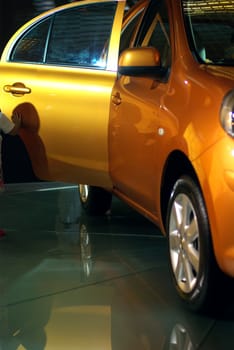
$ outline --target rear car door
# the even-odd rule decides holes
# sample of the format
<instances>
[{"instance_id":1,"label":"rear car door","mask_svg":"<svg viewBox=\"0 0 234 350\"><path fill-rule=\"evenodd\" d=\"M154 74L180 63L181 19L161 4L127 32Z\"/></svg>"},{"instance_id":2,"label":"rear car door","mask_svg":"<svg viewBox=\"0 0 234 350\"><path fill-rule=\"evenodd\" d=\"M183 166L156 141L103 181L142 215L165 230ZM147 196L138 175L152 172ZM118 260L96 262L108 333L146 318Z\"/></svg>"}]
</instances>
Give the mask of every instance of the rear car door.
<instances>
[{"instance_id":1,"label":"rear car door","mask_svg":"<svg viewBox=\"0 0 234 350\"><path fill-rule=\"evenodd\" d=\"M116 76L120 35L125 5L125 1L119 0L114 1L105 0L101 1L85 1L73 3L53 10L34 19L18 31L9 42L2 55L0 66L0 93L1 109L5 114L10 115L14 109L21 112L23 121L22 128L20 134L30 156L35 174L41 179L83 182L99 186L107 186L110 182L108 171L107 137L109 116L109 108L111 92Z\"/></svg>"}]
</instances>

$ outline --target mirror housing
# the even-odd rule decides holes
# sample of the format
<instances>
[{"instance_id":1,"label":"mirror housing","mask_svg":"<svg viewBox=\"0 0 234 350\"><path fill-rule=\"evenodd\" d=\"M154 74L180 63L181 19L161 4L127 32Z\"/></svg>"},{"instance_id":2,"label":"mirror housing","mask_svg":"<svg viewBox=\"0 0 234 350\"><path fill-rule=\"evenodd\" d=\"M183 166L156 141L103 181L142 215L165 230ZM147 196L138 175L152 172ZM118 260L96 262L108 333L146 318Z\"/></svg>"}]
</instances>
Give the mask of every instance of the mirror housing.
<instances>
[{"instance_id":1,"label":"mirror housing","mask_svg":"<svg viewBox=\"0 0 234 350\"><path fill-rule=\"evenodd\" d=\"M119 64L118 73L122 75L140 77L148 77L164 79L166 75L167 77L168 69L161 66L161 59L159 51L153 47L137 47L135 48L131 48L124 50L119 59Z\"/></svg>"}]
</instances>

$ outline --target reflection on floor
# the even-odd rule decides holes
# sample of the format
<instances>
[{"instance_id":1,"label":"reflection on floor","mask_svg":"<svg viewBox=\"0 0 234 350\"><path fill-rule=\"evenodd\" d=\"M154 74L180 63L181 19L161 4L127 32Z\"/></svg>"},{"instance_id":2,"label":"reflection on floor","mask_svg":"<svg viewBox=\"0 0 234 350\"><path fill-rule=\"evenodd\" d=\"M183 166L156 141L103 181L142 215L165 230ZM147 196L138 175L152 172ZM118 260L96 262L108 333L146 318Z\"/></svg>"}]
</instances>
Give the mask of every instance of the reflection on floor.
<instances>
[{"instance_id":1,"label":"reflection on floor","mask_svg":"<svg viewBox=\"0 0 234 350\"><path fill-rule=\"evenodd\" d=\"M188 312L179 304L174 292L168 271L166 240L154 226L122 203L114 198L111 217L88 217L81 213L78 198L77 186L57 183L7 185L5 192L0 195L0 227L6 231L6 236L0 240L0 350L53 350L71 350L75 349L90 350L153 350L234 349L234 312L228 311L227 316L220 320L204 317Z\"/></svg>"}]
</instances>

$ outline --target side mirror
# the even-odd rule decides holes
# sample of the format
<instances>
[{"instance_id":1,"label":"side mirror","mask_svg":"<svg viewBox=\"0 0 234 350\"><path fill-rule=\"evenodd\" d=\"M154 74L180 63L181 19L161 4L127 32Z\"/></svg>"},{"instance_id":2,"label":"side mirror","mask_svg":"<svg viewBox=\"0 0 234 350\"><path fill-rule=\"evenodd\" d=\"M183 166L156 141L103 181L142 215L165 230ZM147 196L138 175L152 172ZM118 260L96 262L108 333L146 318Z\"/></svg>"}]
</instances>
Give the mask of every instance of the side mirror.
<instances>
[{"instance_id":1,"label":"side mirror","mask_svg":"<svg viewBox=\"0 0 234 350\"><path fill-rule=\"evenodd\" d=\"M124 50L119 59L119 68L118 70L119 74L123 75L141 77L146 77L159 78L161 79L167 76L168 69L161 66L161 59L159 51L155 48L151 47L139 47L135 48L131 48Z\"/></svg>"}]
</instances>

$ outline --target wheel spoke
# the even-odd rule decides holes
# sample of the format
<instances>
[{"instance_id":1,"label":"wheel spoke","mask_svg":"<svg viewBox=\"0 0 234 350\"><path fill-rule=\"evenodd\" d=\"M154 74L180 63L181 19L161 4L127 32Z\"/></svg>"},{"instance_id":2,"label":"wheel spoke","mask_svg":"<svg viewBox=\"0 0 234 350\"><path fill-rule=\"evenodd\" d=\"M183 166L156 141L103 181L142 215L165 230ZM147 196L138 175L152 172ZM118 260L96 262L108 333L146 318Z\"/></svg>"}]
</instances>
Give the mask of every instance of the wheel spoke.
<instances>
[{"instance_id":1,"label":"wheel spoke","mask_svg":"<svg viewBox=\"0 0 234 350\"><path fill-rule=\"evenodd\" d=\"M199 263L200 259L199 250L199 231L196 214L192 204L188 196L184 194L179 194L174 200L171 212L170 221L170 234L169 238L170 242L170 251L172 267L177 283L183 291L187 293L191 291L196 282L199 270Z\"/></svg>"},{"instance_id":2,"label":"wheel spoke","mask_svg":"<svg viewBox=\"0 0 234 350\"><path fill-rule=\"evenodd\" d=\"M174 273L178 284L185 292L189 292L192 287L194 284L194 276L191 264L190 263L181 250L177 255L177 263L175 267ZM175 259L174 262L175 264Z\"/></svg>"},{"instance_id":3,"label":"wheel spoke","mask_svg":"<svg viewBox=\"0 0 234 350\"><path fill-rule=\"evenodd\" d=\"M180 225L181 227L182 221L182 208L181 204L175 201L175 202L172 209L172 214L171 212L172 218L171 216L172 221L174 224L174 228L179 229Z\"/></svg>"},{"instance_id":4,"label":"wheel spoke","mask_svg":"<svg viewBox=\"0 0 234 350\"><path fill-rule=\"evenodd\" d=\"M171 232L170 241L170 247L172 251L178 251L180 244L180 238L178 232L178 230L174 230L176 231Z\"/></svg>"},{"instance_id":5,"label":"wheel spoke","mask_svg":"<svg viewBox=\"0 0 234 350\"><path fill-rule=\"evenodd\" d=\"M188 260L192 266L196 273L198 273L199 269L199 257L200 259L199 250L199 243L198 226L196 218L197 217L193 214L192 220L186 230L185 237L185 241L184 248Z\"/></svg>"},{"instance_id":6,"label":"wheel spoke","mask_svg":"<svg viewBox=\"0 0 234 350\"><path fill-rule=\"evenodd\" d=\"M194 217L187 228L186 233L187 239L189 243L192 243L198 240L198 226L196 218L195 219Z\"/></svg>"},{"instance_id":7,"label":"wheel spoke","mask_svg":"<svg viewBox=\"0 0 234 350\"><path fill-rule=\"evenodd\" d=\"M179 251L177 255L177 260L176 265L174 260L174 265L175 267L174 272L176 279L176 280L180 283L182 279L183 281L184 275L183 257L181 251Z\"/></svg>"},{"instance_id":8,"label":"wheel spoke","mask_svg":"<svg viewBox=\"0 0 234 350\"><path fill-rule=\"evenodd\" d=\"M188 198L184 195L182 195L178 198L181 198L181 204L182 220L181 227L183 231L185 230L188 225L189 221L190 214L191 210L190 206L188 202Z\"/></svg>"},{"instance_id":9,"label":"wheel spoke","mask_svg":"<svg viewBox=\"0 0 234 350\"><path fill-rule=\"evenodd\" d=\"M184 281L186 285L186 289L189 291L191 290L194 284L194 276L195 278L193 271L192 266L187 258L188 257L182 256L184 257L183 261L184 269Z\"/></svg>"},{"instance_id":10,"label":"wheel spoke","mask_svg":"<svg viewBox=\"0 0 234 350\"><path fill-rule=\"evenodd\" d=\"M188 261L191 265L196 273L198 273L199 269L199 252L191 245L187 245L186 249L185 247L186 255Z\"/></svg>"},{"instance_id":11,"label":"wheel spoke","mask_svg":"<svg viewBox=\"0 0 234 350\"><path fill-rule=\"evenodd\" d=\"M191 244L186 244L184 247L184 252L185 250L186 257L188 261L189 262L196 273L197 274L199 270L199 259L200 257L198 249L193 245Z\"/></svg>"}]
</instances>

